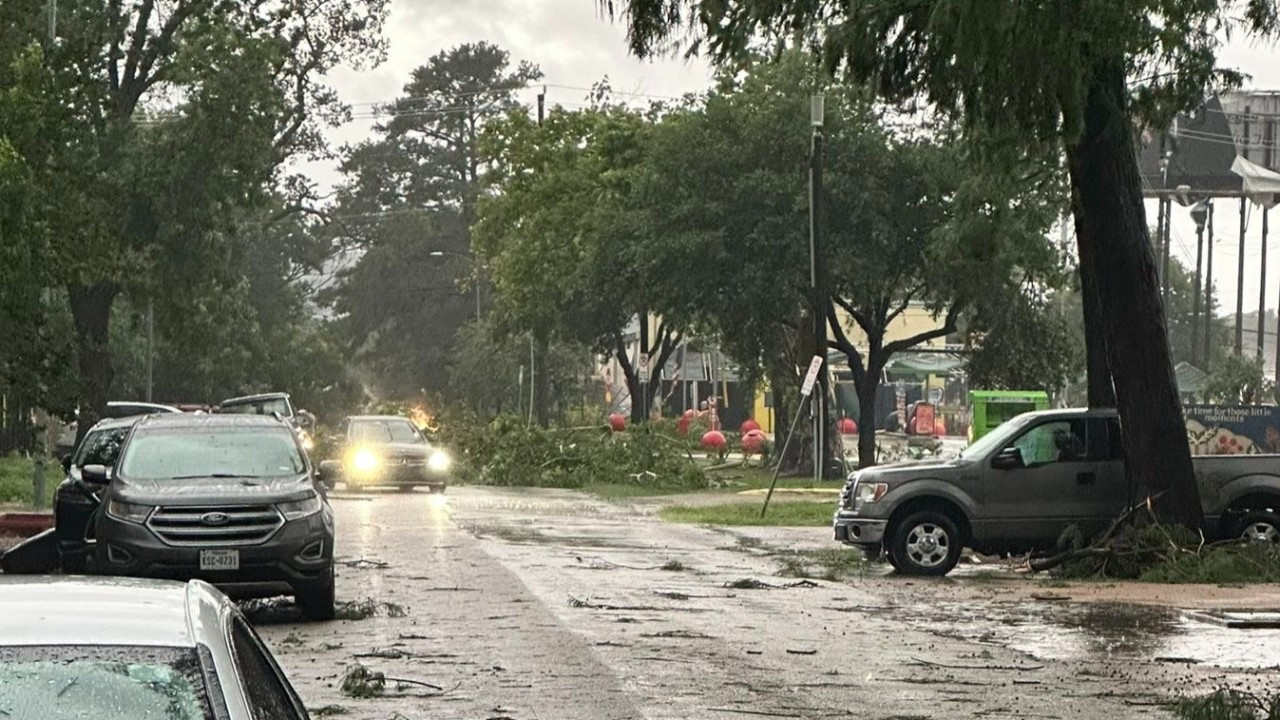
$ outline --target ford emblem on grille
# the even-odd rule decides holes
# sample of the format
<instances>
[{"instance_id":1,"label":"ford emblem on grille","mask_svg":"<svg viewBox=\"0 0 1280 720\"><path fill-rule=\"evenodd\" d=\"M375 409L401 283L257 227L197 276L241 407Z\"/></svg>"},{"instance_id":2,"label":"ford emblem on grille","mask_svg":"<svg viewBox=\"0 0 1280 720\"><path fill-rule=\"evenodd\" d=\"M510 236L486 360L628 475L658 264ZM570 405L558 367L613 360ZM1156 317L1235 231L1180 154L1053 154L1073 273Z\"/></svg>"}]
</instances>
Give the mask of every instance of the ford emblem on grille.
<instances>
[{"instance_id":1,"label":"ford emblem on grille","mask_svg":"<svg viewBox=\"0 0 1280 720\"><path fill-rule=\"evenodd\" d=\"M221 512L210 512L202 515L200 519L201 523L208 526L221 526L227 524L230 519L228 514Z\"/></svg>"}]
</instances>

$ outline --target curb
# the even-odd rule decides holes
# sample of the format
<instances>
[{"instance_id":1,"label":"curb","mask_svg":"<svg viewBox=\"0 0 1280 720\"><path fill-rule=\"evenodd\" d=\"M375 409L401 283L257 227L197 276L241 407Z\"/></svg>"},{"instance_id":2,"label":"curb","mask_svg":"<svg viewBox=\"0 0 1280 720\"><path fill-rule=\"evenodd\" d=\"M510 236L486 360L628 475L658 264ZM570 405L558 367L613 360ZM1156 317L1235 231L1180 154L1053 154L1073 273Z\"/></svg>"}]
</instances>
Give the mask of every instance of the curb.
<instances>
[{"instance_id":1,"label":"curb","mask_svg":"<svg viewBox=\"0 0 1280 720\"><path fill-rule=\"evenodd\" d=\"M52 512L9 512L0 514L0 535L4 535L24 537L30 537L54 526L54 518Z\"/></svg>"}]
</instances>

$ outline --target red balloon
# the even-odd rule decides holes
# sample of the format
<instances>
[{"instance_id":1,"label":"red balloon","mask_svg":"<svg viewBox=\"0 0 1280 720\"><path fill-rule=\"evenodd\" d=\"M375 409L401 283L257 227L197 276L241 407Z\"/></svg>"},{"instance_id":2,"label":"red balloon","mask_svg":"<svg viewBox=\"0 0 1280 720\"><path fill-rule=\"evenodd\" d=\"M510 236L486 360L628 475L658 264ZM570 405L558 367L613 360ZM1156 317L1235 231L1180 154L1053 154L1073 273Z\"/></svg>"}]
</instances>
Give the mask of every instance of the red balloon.
<instances>
[{"instance_id":1,"label":"red balloon","mask_svg":"<svg viewBox=\"0 0 1280 720\"><path fill-rule=\"evenodd\" d=\"M619 413L613 413L608 418L608 423L613 432L621 432L625 430L626 426L626 417Z\"/></svg>"},{"instance_id":2,"label":"red balloon","mask_svg":"<svg viewBox=\"0 0 1280 720\"><path fill-rule=\"evenodd\" d=\"M841 418L839 425L839 429L842 434L856 434L858 431L857 423L851 418Z\"/></svg>"},{"instance_id":3,"label":"red balloon","mask_svg":"<svg viewBox=\"0 0 1280 720\"><path fill-rule=\"evenodd\" d=\"M697 413L696 409L688 409L684 411L682 417L692 419L692 418L696 417Z\"/></svg>"},{"instance_id":4,"label":"red balloon","mask_svg":"<svg viewBox=\"0 0 1280 720\"><path fill-rule=\"evenodd\" d=\"M676 424L676 430L677 434L684 436L688 434L692 418L686 415L681 417Z\"/></svg>"},{"instance_id":5,"label":"red balloon","mask_svg":"<svg viewBox=\"0 0 1280 720\"><path fill-rule=\"evenodd\" d=\"M704 449L713 450L719 450L724 449L727 445L727 441L723 433L719 431L713 430L705 433L701 439L701 445Z\"/></svg>"},{"instance_id":6,"label":"red balloon","mask_svg":"<svg viewBox=\"0 0 1280 720\"><path fill-rule=\"evenodd\" d=\"M744 453L751 454L759 454L762 450L767 437L764 434L761 430L757 429L744 433L741 440L741 447Z\"/></svg>"},{"instance_id":7,"label":"red balloon","mask_svg":"<svg viewBox=\"0 0 1280 720\"><path fill-rule=\"evenodd\" d=\"M749 418L742 423L740 427L740 432L744 435L752 431L757 431L761 430L760 425L753 419Z\"/></svg>"}]
</instances>

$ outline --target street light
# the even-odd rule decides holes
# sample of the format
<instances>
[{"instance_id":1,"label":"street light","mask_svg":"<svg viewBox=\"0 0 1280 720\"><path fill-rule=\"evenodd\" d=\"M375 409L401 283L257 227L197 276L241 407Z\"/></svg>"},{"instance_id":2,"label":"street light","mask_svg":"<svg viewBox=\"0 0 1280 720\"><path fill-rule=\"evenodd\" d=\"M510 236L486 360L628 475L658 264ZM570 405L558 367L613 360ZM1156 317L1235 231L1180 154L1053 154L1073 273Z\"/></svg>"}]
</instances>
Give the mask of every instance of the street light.
<instances>
[{"instance_id":1,"label":"street light","mask_svg":"<svg viewBox=\"0 0 1280 720\"><path fill-rule=\"evenodd\" d=\"M476 311L476 320L479 321L481 316L481 301L480 290L479 271L483 266L475 256L468 254L437 250L429 253L429 257L455 257L464 259L473 264L473 279L475 287Z\"/></svg>"},{"instance_id":2,"label":"street light","mask_svg":"<svg viewBox=\"0 0 1280 720\"><path fill-rule=\"evenodd\" d=\"M1190 355L1193 363L1196 363L1199 350L1199 332L1201 301L1201 282L1203 277L1205 249L1204 244L1204 232L1209 211L1207 201L1202 199L1191 207L1190 214L1196 226L1197 249L1192 318ZM1209 286L1207 282L1204 291L1204 309L1207 320L1211 312L1209 305ZM1200 359L1199 363L1202 368L1207 361L1207 351L1205 357ZM1208 323L1206 323L1206 342L1208 339ZM1187 186L1180 186L1179 190L1182 195L1182 188Z\"/></svg>"}]
</instances>

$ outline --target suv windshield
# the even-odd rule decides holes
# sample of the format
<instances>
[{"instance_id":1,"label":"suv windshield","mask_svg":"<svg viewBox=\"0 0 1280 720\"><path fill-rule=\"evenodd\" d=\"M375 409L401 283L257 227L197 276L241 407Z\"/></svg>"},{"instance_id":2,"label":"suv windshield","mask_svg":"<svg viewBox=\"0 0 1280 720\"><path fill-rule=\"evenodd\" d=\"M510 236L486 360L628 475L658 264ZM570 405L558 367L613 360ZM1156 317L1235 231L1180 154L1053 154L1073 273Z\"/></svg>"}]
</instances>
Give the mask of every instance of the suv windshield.
<instances>
[{"instance_id":1,"label":"suv windshield","mask_svg":"<svg viewBox=\"0 0 1280 720\"><path fill-rule=\"evenodd\" d=\"M396 443L409 444L425 444L425 440L412 424L406 420L372 420L370 421L354 421L351 426L350 433L350 439L354 442L374 444Z\"/></svg>"},{"instance_id":2,"label":"suv windshield","mask_svg":"<svg viewBox=\"0 0 1280 720\"><path fill-rule=\"evenodd\" d=\"M218 428L148 430L137 433L129 444L123 457L119 474L130 479L163 479L197 477L235 477L256 478L295 475L305 472L306 466L293 433L282 427Z\"/></svg>"},{"instance_id":3,"label":"suv windshield","mask_svg":"<svg viewBox=\"0 0 1280 720\"><path fill-rule=\"evenodd\" d=\"M7 720L79 720L83 718L98 720L203 720L211 718L197 652L193 649L174 648L106 647L86 649L63 646L48 647L0 648L0 711Z\"/></svg>"},{"instance_id":4,"label":"suv windshield","mask_svg":"<svg viewBox=\"0 0 1280 720\"><path fill-rule=\"evenodd\" d=\"M229 405L224 405L219 408L218 413L225 414L269 415L275 413L287 418L292 416L292 411L288 399L282 397L257 400L250 402L239 402Z\"/></svg>"},{"instance_id":5,"label":"suv windshield","mask_svg":"<svg viewBox=\"0 0 1280 720\"><path fill-rule=\"evenodd\" d=\"M128 426L106 429L102 429L90 432L82 443L75 456L72 464L76 467L98 464L106 466L113 466L118 456L121 446L129 430Z\"/></svg>"}]
</instances>

